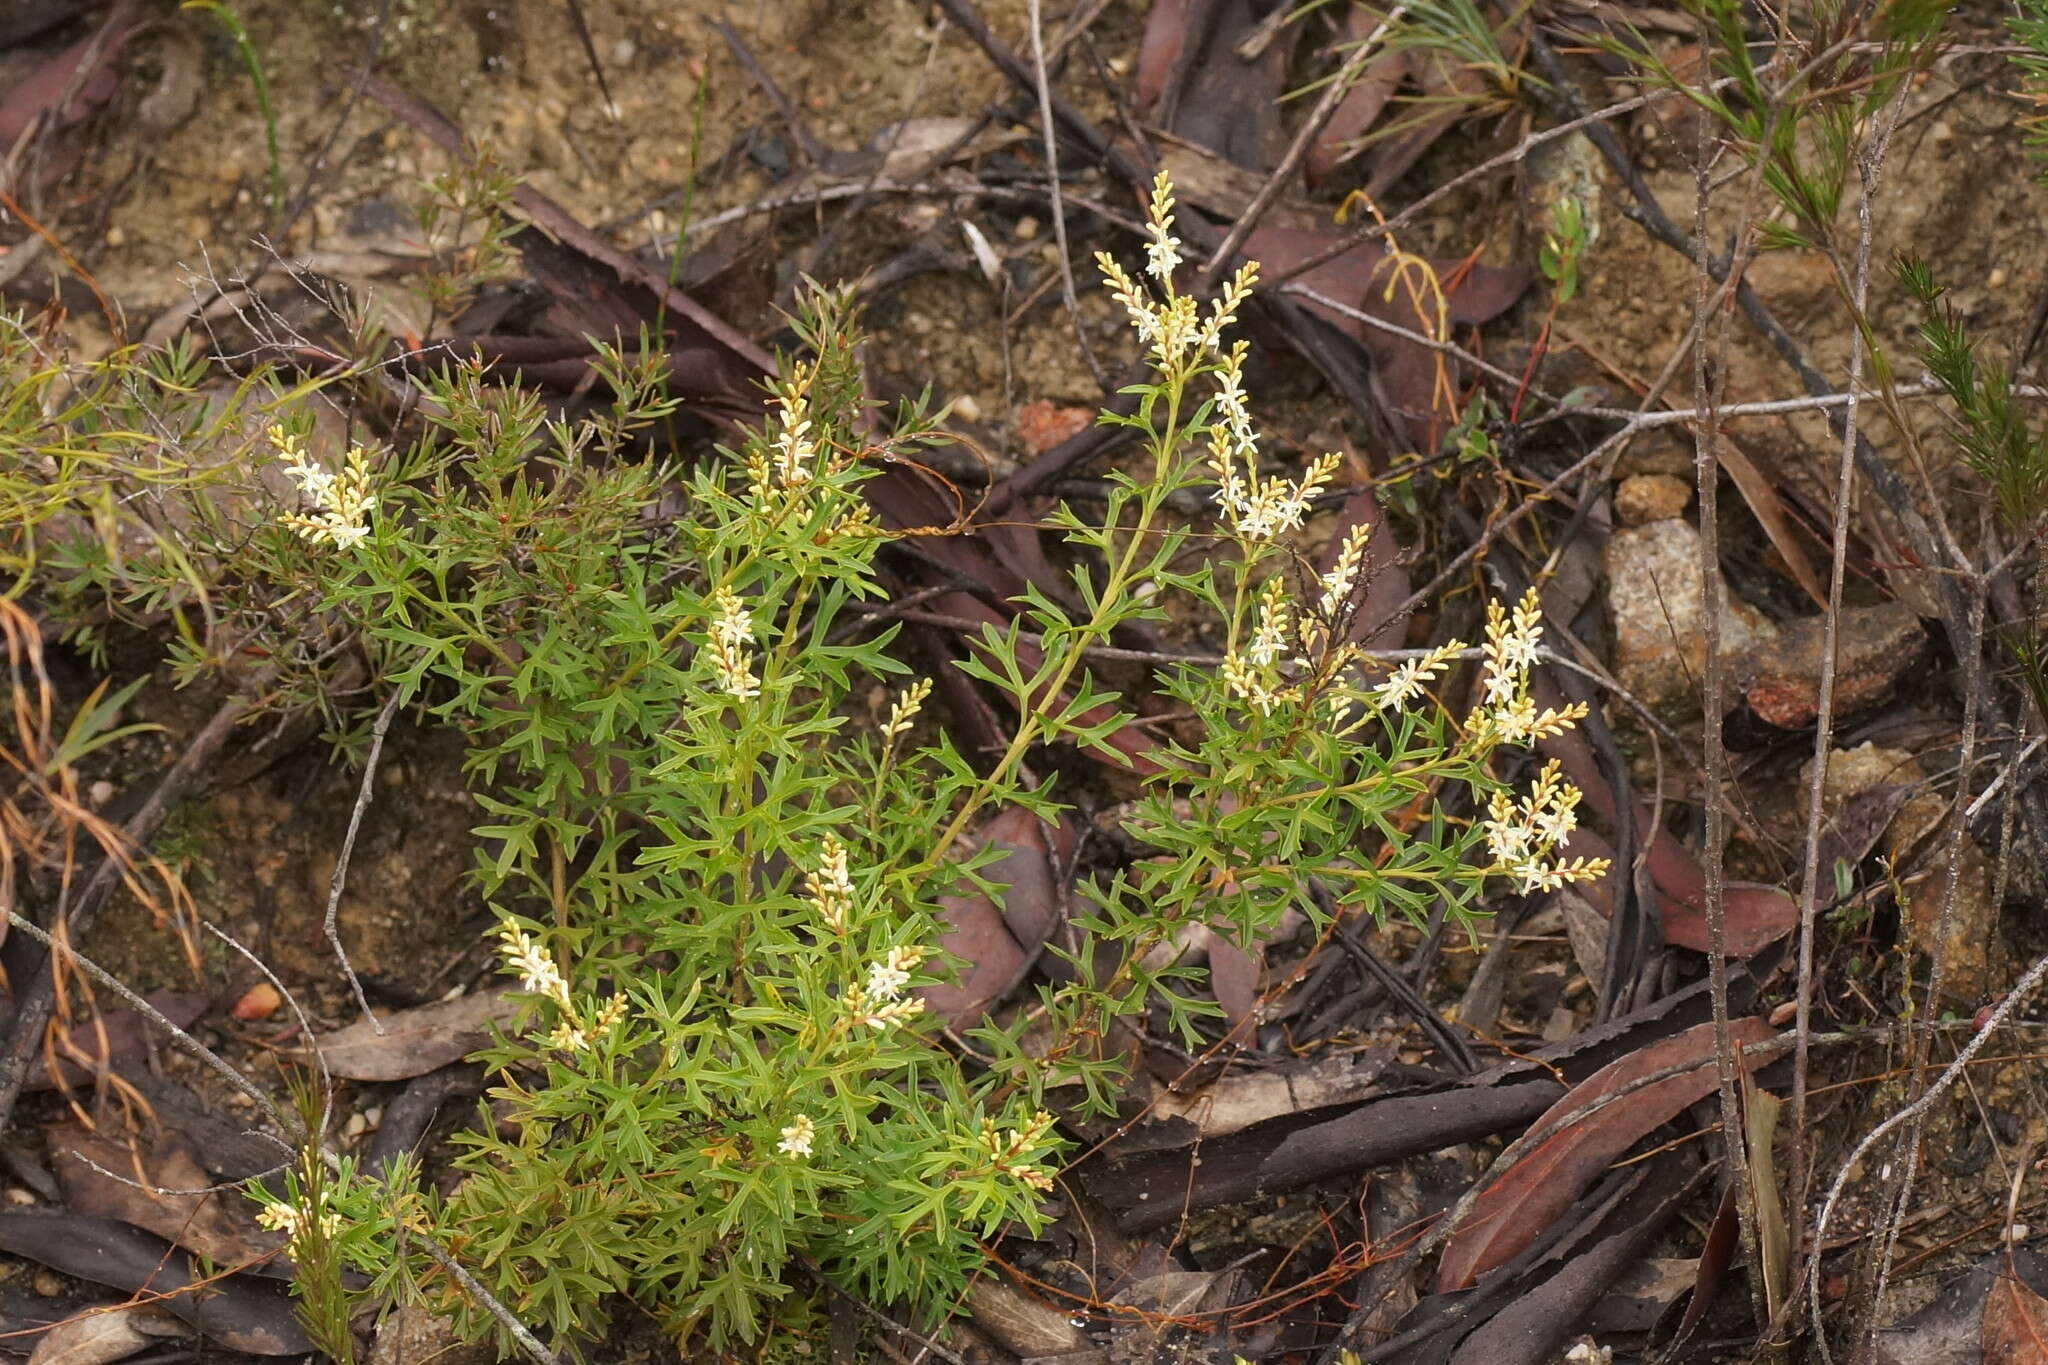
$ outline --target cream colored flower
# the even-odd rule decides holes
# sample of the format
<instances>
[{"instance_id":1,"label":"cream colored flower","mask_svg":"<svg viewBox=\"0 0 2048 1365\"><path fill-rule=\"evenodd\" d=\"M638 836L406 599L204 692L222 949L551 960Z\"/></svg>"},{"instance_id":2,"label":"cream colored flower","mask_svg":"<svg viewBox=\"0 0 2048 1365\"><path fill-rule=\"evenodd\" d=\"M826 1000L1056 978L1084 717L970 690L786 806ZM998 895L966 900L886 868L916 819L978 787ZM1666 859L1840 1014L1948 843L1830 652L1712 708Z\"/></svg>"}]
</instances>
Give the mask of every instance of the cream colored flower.
<instances>
[{"instance_id":1,"label":"cream colored flower","mask_svg":"<svg viewBox=\"0 0 2048 1365\"><path fill-rule=\"evenodd\" d=\"M854 888L850 878L847 849L834 835L824 837L819 869L807 876L808 887L814 907L825 924L836 933L845 933L853 903Z\"/></svg>"},{"instance_id":2,"label":"cream colored flower","mask_svg":"<svg viewBox=\"0 0 2048 1365\"><path fill-rule=\"evenodd\" d=\"M1246 662L1254 667L1265 668L1278 662L1286 645L1290 610L1283 596L1284 588L1279 577L1269 578L1262 592L1259 615L1252 638L1245 651Z\"/></svg>"},{"instance_id":3,"label":"cream colored flower","mask_svg":"<svg viewBox=\"0 0 2048 1365\"><path fill-rule=\"evenodd\" d=\"M569 1007L568 986L548 948L509 919L501 922L497 932L502 942L500 952L507 967L520 978L522 990L547 996L566 1011Z\"/></svg>"},{"instance_id":4,"label":"cream colored flower","mask_svg":"<svg viewBox=\"0 0 2048 1365\"><path fill-rule=\"evenodd\" d=\"M921 678L897 696L887 721L882 728L882 733L886 741L892 741L910 728L914 719L919 713L930 692L932 685L930 678Z\"/></svg>"},{"instance_id":5,"label":"cream colored flower","mask_svg":"<svg viewBox=\"0 0 2048 1365\"><path fill-rule=\"evenodd\" d=\"M790 376L777 388L778 430L772 449L772 469L781 485L786 488L800 487L813 479L818 449L811 435L812 422L807 414L810 388L817 372L816 362L797 362L792 365Z\"/></svg>"},{"instance_id":6,"label":"cream colored flower","mask_svg":"<svg viewBox=\"0 0 2048 1365\"><path fill-rule=\"evenodd\" d=\"M1369 523L1360 522L1351 529L1340 546L1337 558L1330 569L1321 576L1318 610L1325 619L1334 621L1347 604L1356 582L1364 551L1373 529Z\"/></svg>"},{"instance_id":7,"label":"cream colored flower","mask_svg":"<svg viewBox=\"0 0 2048 1365\"><path fill-rule=\"evenodd\" d=\"M254 1218L258 1225L273 1231L284 1233L289 1241L297 1242L302 1239L314 1224L304 1210L286 1201L265 1202ZM322 1234L331 1238L341 1231L341 1219L338 1213L325 1206L324 1201L316 1223Z\"/></svg>"},{"instance_id":8,"label":"cream colored flower","mask_svg":"<svg viewBox=\"0 0 2048 1365\"><path fill-rule=\"evenodd\" d=\"M1372 704L1380 710L1393 711L1404 709L1424 692L1427 687L1467 645L1454 639L1422 656L1405 661L1370 693Z\"/></svg>"},{"instance_id":9,"label":"cream colored flower","mask_svg":"<svg viewBox=\"0 0 2048 1365\"><path fill-rule=\"evenodd\" d=\"M857 1023L881 1032L922 1015L927 1006L922 998L897 999L885 1001L870 1000L864 991L857 990L852 993L852 1014Z\"/></svg>"},{"instance_id":10,"label":"cream colored flower","mask_svg":"<svg viewBox=\"0 0 2048 1365\"><path fill-rule=\"evenodd\" d=\"M752 670L752 619L741 600L727 588L719 587L714 594L714 604L718 612L710 633L710 646L714 668L724 691L741 700L748 700L759 696L759 683Z\"/></svg>"},{"instance_id":11,"label":"cream colored flower","mask_svg":"<svg viewBox=\"0 0 2048 1365\"><path fill-rule=\"evenodd\" d=\"M899 946L891 949L884 961L870 964L864 995L872 1001L885 1002L897 999L910 982L912 974L923 961L925 954L921 948Z\"/></svg>"},{"instance_id":12,"label":"cream colored flower","mask_svg":"<svg viewBox=\"0 0 2048 1365\"><path fill-rule=\"evenodd\" d=\"M1540 771L1528 794L1518 802L1503 790L1493 793L1482 825L1497 872L1514 880L1522 891L1554 890L1568 883L1589 880L1606 874L1609 860L1579 858L1566 862L1557 855L1576 829L1576 806L1581 793L1563 778L1560 766L1554 759Z\"/></svg>"},{"instance_id":13,"label":"cream colored flower","mask_svg":"<svg viewBox=\"0 0 2048 1365\"><path fill-rule=\"evenodd\" d=\"M781 1128L777 1150L793 1158L806 1159L812 1156L816 1130L813 1121L806 1115L799 1113L788 1126Z\"/></svg>"},{"instance_id":14,"label":"cream colored flower","mask_svg":"<svg viewBox=\"0 0 2048 1365\"><path fill-rule=\"evenodd\" d=\"M334 475L313 462L298 438L280 425L273 425L267 435L284 462L285 472L296 482L311 511L282 514L280 522L307 540L326 542L338 548L353 546L368 537L368 517L375 505L369 473L369 453L362 445L351 448L342 473Z\"/></svg>"}]
</instances>

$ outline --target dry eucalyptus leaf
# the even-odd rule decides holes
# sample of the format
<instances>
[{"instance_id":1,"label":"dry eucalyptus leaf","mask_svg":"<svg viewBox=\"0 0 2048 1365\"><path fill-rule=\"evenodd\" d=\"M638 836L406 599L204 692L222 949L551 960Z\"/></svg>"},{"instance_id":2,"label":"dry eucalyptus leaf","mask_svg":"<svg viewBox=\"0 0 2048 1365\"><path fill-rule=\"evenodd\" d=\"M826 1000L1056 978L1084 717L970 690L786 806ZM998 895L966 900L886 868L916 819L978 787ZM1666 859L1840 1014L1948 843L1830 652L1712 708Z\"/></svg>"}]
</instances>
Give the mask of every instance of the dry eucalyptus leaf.
<instances>
[{"instance_id":1,"label":"dry eucalyptus leaf","mask_svg":"<svg viewBox=\"0 0 2048 1365\"><path fill-rule=\"evenodd\" d=\"M53 1326L39 1338L28 1365L103 1365L133 1356L165 1337L186 1335L183 1326L171 1315L151 1306L129 1304L92 1308Z\"/></svg>"},{"instance_id":2,"label":"dry eucalyptus leaf","mask_svg":"<svg viewBox=\"0 0 2048 1365\"><path fill-rule=\"evenodd\" d=\"M375 1023L365 1019L319 1039L319 1053L333 1075L343 1079L361 1081L393 1081L411 1079L471 1054L491 1041L491 1026L511 1022L523 1004L521 997L502 992L480 992L383 1016Z\"/></svg>"},{"instance_id":3,"label":"dry eucalyptus leaf","mask_svg":"<svg viewBox=\"0 0 2048 1365\"><path fill-rule=\"evenodd\" d=\"M2010 1272L1996 1277L1985 1300L1983 1323L1983 1365L2048 1365L2048 1302Z\"/></svg>"}]
</instances>

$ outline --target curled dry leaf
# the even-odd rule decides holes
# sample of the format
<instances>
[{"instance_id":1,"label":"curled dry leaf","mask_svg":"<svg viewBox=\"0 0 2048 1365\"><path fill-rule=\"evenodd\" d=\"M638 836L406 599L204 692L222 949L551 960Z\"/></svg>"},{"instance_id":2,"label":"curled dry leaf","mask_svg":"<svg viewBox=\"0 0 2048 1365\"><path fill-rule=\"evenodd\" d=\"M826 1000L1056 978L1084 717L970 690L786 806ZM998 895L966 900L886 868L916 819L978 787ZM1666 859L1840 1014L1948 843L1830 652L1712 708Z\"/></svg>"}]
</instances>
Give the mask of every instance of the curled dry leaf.
<instances>
[{"instance_id":1,"label":"curled dry leaf","mask_svg":"<svg viewBox=\"0 0 2048 1365\"><path fill-rule=\"evenodd\" d=\"M235 1188L216 1189L189 1139L174 1131L165 1131L146 1152L68 1122L47 1128L53 1170L62 1184L67 1208L77 1214L114 1218L183 1246L222 1267L253 1268L284 1248L284 1237L256 1226L251 1202Z\"/></svg>"}]
</instances>

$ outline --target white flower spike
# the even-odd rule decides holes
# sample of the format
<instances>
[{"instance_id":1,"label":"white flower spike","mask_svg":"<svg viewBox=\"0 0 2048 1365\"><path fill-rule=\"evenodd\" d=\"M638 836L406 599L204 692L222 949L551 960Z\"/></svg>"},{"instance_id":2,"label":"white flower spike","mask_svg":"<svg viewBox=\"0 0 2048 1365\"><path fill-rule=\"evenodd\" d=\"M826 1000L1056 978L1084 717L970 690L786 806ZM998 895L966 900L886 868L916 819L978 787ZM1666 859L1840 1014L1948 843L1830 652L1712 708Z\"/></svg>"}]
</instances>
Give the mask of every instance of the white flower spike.
<instances>
[{"instance_id":1,"label":"white flower spike","mask_svg":"<svg viewBox=\"0 0 2048 1365\"><path fill-rule=\"evenodd\" d=\"M325 542L337 548L346 548L362 542L369 535L368 518L375 505L369 473L369 453L362 445L351 448L341 474L332 474L312 461L298 438L277 424L269 429L268 437L284 463L285 472L297 483L311 511L282 514L279 522L309 541Z\"/></svg>"}]
</instances>

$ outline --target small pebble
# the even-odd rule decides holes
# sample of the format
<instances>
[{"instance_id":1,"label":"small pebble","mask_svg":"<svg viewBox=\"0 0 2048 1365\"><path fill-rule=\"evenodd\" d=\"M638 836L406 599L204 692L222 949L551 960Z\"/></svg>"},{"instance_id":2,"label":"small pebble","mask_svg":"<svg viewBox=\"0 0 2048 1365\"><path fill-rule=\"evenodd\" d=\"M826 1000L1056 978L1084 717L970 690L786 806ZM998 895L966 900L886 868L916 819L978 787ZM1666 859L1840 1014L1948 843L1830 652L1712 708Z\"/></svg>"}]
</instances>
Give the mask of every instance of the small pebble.
<instances>
[{"instance_id":1,"label":"small pebble","mask_svg":"<svg viewBox=\"0 0 2048 1365\"><path fill-rule=\"evenodd\" d=\"M112 781L101 779L93 782L88 789L88 801L95 808L103 807L116 793L118 789Z\"/></svg>"},{"instance_id":2,"label":"small pebble","mask_svg":"<svg viewBox=\"0 0 2048 1365\"><path fill-rule=\"evenodd\" d=\"M1987 285L1993 289L1999 289L2007 283L2008 273L2003 267L1995 267L1990 272L1987 278Z\"/></svg>"},{"instance_id":3,"label":"small pebble","mask_svg":"<svg viewBox=\"0 0 2048 1365\"><path fill-rule=\"evenodd\" d=\"M623 66L631 63L637 53L637 46L630 38L620 38L612 44L611 55L614 63Z\"/></svg>"},{"instance_id":4,"label":"small pebble","mask_svg":"<svg viewBox=\"0 0 2048 1365\"><path fill-rule=\"evenodd\" d=\"M35 1293L41 1297L53 1298L63 1294L65 1286L62 1277L47 1269L38 1269L33 1278L32 1284Z\"/></svg>"},{"instance_id":5,"label":"small pebble","mask_svg":"<svg viewBox=\"0 0 2048 1365\"><path fill-rule=\"evenodd\" d=\"M363 1111L362 1115L368 1129L373 1131L380 1128L383 1112L381 1106L372 1106Z\"/></svg>"},{"instance_id":6,"label":"small pebble","mask_svg":"<svg viewBox=\"0 0 2048 1365\"><path fill-rule=\"evenodd\" d=\"M111 248L118 248L125 243L126 237L124 230L117 225L109 228L106 233L104 239L106 245Z\"/></svg>"},{"instance_id":7,"label":"small pebble","mask_svg":"<svg viewBox=\"0 0 2048 1365\"><path fill-rule=\"evenodd\" d=\"M11 1187L6 1190L6 1201L10 1204L21 1206L28 1206L36 1203L36 1196L26 1189Z\"/></svg>"},{"instance_id":8,"label":"small pebble","mask_svg":"<svg viewBox=\"0 0 2048 1365\"><path fill-rule=\"evenodd\" d=\"M972 395L962 395L952 404L952 415L962 421L975 422L980 420L982 413L979 403Z\"/></svg>"},{"instance_id":9,"label":"small pebble","mask_svg":"<svg viewBox=\"0 0 2048 1365\"><path fill-rule=\"evenodd\" d=\"M1937 121L1933 125L1929 133L1930 140L1938 145L1945 144L1954 139L1954 131L1951 125L1946 121Z\"/></svg>"},{"instance_id":10,"label":"small pebble","mask_svg":"<svg viewBox=\"0 0 2048 1365\"><path fill-rule=\"evenodd\" d=\"M1035 217L1028 215L1019 218L1013 228L1013 233L1018 241L1029 241L1034 239L1038 234L1041 225Z\"/></svg>"},{"instance_id":11,"label":"small pebble","mask_svg":"<svg viewBox=\"0 0 2048 1365\"><path fill-rule=\"evenodd\" d=\"M1690 500L1692 489L1685 481L1669 475L1647 474L1624 479L1617 487L1614 496L1616 518L1625 526L1638 526L1681 516Z\"/></svg>"},{"instance_id":12,"label":"small pebble","mask_svg":"<svg viewBox=\"0 0 2048 1365\"><path fill-rule=\"evenodd\" d=\"M344 1128L343 1137L353 1138L360 1136L369 1130L369 1126L366 1116L359 1112L350 1116Z\"/></svg>"}]
</instances>

